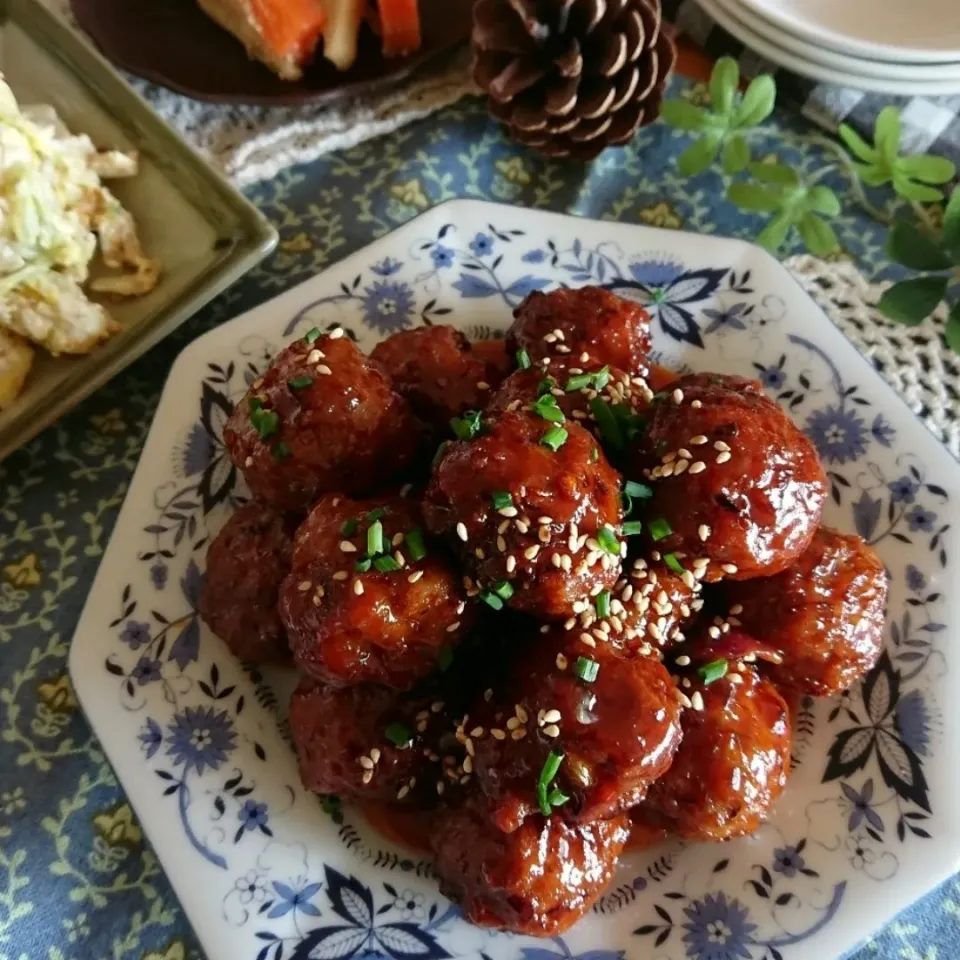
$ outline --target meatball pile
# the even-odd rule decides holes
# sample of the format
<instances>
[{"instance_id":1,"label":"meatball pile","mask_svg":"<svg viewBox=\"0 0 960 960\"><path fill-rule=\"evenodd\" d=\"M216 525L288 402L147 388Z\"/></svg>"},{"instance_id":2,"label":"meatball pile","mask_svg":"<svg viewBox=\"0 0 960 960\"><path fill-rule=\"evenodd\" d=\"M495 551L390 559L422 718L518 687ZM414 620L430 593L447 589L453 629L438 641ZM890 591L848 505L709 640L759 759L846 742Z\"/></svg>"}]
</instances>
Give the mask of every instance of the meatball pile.
<instances>
[{"instance_id":1,"label":"meatball pile","mask_svg":"<svg viewBox=\"0 0 960 960\"><path fill-rule=\"evenodd\" d=\"M610 880L633 827L647 834L716 842L753 832L769 814L788 781L791 743L789 697L842 692L873 666L880 653L887 582L884 568L868 545L820 523L828 483L814 447L756 382L710 372L675 377L649 364L650 318L640 306L597 287L531 294L516 310L506 341L473 345L452 327L426 326L392 335L366 357L342 331L312 331L283 350L233 411L224 433L227 450L255 496L231 517L210 546L200 614L236 655L248 661L291 660L302 676L290 705L291 727L305 786L350 802L409 805L430 810L430 837L442 888L474 923L540 936L559 935L591 907Z\"/></svg>"}]
</instances>

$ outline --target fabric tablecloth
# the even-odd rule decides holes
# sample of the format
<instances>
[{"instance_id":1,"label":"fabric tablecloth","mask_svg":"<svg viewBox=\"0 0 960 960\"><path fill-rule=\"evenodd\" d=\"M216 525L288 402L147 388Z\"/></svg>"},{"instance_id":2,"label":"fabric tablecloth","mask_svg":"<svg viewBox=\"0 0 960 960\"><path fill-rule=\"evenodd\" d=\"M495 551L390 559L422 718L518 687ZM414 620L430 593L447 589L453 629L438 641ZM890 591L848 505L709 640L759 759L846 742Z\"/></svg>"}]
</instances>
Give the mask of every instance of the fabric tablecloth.
<instances>
[{"instance_id":1,"label":"fabric tablecloth","mask_svg":"<svg viewBox=\"0 0 960 960\"><path fill-rule=\"evenodd\" d=\"M466 99L434 116L375 141L287 171L248 192L282 232L275 255L103 389L0 466L0 957L12 960L184 960L201 954L167 881L76 702L65 668L71 636L130 480L170 364L184 345L201 333L302 280L434 204L454 196L478 197L602 218L750 238L752 225L726 201L716 173L685 181L672 163L687 139L659 124L643 131L628 149L606 155L587 168L542 160L506 142L476 99ZM856 959L946 960L960 955L960 886L954 880L902 915L855 954ZM850 204L835 223L845 252L871 279L893 274L882 253L883 231ZM956 446L956 413L948 399L931 401L921 375L910 403L934 415L927 420ZM790 156L800 170L817 156L792 118L780 116L774 136L788 141ZM867 329L860 319L864 341L886 358L886 374L909 393L909 375L898 381L898 354L882 330ZM934 354L940 353L929 327L911 331L910 351L919 343ZM679 79L673 89L694 96Z\"/></svg>"}]
</instances>

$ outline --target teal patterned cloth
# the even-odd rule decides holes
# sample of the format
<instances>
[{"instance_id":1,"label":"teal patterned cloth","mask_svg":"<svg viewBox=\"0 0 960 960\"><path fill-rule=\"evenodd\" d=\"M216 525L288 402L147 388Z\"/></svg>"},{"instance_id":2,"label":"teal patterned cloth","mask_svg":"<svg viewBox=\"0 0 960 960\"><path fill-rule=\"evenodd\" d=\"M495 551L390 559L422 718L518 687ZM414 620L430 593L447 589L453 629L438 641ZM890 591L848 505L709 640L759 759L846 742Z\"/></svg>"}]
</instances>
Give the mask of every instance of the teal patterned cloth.
<instances>
[{"instance_id":1,"label":"teal patterned cloth","mask_svg":"<svg viewBox=\"0 0 960 960\"><path fill-rule=\"evenodd\" d=\"M0 960L183 960L201 955L184 915L76 702L65 670L68 645L146 436L167 371L183 346L205 331L306 278L433 205L451 197L478 197L600 218L750 238L756 227L725 200L719 174L710 172L688 182L677 173L673 161L688 139L659 124L642 131L630 148L603 156L589 168L545 161L506 142L476 100L466 100L425 121L384 138L288 172L252 191L250 196L281 231L277 253L119 377L0 466ZM900 917L854 954L857 959L950 960L960 955L960 885L954 880ZM835 224L845 252L872 278L891 271L882 254L883 231L849 202ZM824 165L805 129L781 115L759 154L775 149L801 172ZM674 93L696 99L702 91L676 80Z\"/></svg>"}]
</instances>

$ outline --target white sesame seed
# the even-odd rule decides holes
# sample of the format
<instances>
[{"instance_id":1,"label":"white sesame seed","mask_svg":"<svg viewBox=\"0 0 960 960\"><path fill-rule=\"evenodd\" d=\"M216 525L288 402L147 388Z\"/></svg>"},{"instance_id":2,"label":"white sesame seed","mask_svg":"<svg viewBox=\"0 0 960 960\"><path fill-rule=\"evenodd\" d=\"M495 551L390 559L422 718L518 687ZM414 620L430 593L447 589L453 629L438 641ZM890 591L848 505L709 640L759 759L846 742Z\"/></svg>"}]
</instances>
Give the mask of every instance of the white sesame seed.
<instances>
[{"instance_id":1,"label":"white sesame seed","mask_svg":"<svg viewBox=\"0 0 960 960\"><path fill-rule=\"evenodd\" d=\"M323 375L332 375L332 369L328 366L324 364L318 364L315 369L318 374Z\"/></svg>"},{"instance_id":2,"label":"white sesame seed","mask_svg":"<svg viewBox=\"0 0 960 960\"><path fill-rule=\"evenodd\" d=\"M497 531L498 535L503 535L509 527L511 521L507 520L503 520L497 527Z\"/></svg>"},{"instance_id":3,"label":"white sesame seed","mask_svg":"<svg viewBox=\"0 0 960 960\"><path fill-rule=\"evenodd\" d=\"M563 331L559 328L554 328L553 333L557 340L563 341L565 338Z\"/></svg>"},{"instance_id":4,"label":"white sesame seed","mask_svg":"<svg viewBox=\"0 0 960 960\"><path fill-rule=\"evenodd\" d=\"M473 773L473 762L470 754L464 758L462 766L465 773Z\"/></svg>"},{"instance_id":5,"label":"white sesame seed","mask_svg":"<svg viewBox=\"0 0 960 960\"><path fill-rule=\"evenodd\" d=\"M685 676L681 681L682 687L686 689L690 689L692 685L691 680Z\"/></svg>"},{"instance_id":6,"label":"white sesame seed","mask_svg":"<svg viewBox=\"0 0 960 960\"><path fill-rule=\"evenodd\" d=\"M350 553L357 552L357 548L351 541L345 540L340 543L340 550L345 553Z\"/></svg>"},{"instance_id":7,"label":"white sesame seed","mask_svg":"<svg viewBox=\"0 0 960 960\"><path fill-rule=\"evenodd\" d=\"M374 747L370 749L369 755L374 764L378 763L381 756L381 751L378 747Z\"/></svg>"},{"instance_id":8,"label":"white sesame seed","mask_svg":"<svg viewBox=\"0 0 960 960\"><path fill-rule=\"evenodd\" d=\"M519 727L512 732L511 736L513 740L518 740L522 739L526 736L527 732L526 728L522 727Z\"/></svg>"},{"instance_id":9,"label":"white sesame seed","mask_svg":"<svg viewBox=\"0 0 960 960\"><path fill-rule=\"evenodd\" d=\"M490 386L488 382L482 381L478 381L476 385L478 390L489 390Z\"/></svg>"},{"instance_id":10,"label":"white sesame seed","mask_svg":"<svg viewBox=\"0 0 960 960\"><path fill-rule=\"evenodd\" d=\"M473 728L470 732L470 737L480 738L484 735L485 731L482 726L478 726Z\"/></svg>"},{"instance_id":11,"label":"white sesame seed","mask_svg":"<svg viewBox=\"0 0 960 960\"><path fill-rule=\"evenodd\" d=\"M318 349L313 349L308 354L306 359L308 364L317 364L320 360L325 358L325 355Z\"/></svg>"},{"instance_id":12,"label":"white sesame seed","mask_svg":"<svg viewBox=\"0 0 960 960\"><path fill-rule=\"evenodd\" d=\"M328 336L331 340L335 340L340 338L344 336L344 332L343 328L339 327L335 327L329 332Z\"/></svg>"},{"instance_id":13,"label":"white sesame seed","mask_svg":"<svg viewBox=\"0 0 960 960\"><path fill-rule=\"evenodd\" d=\"M506 561L506 569L508 573L511 573L515 570L517 561L513 555L509 555Z\"/></svg>"},{"instance_id":14,"label":"white sesame seed","mask_svg":"<svg viewBox=\"0 0 960 960\"><path fill-rule=\"evenodd\" d=\"M721 565L721 570L725 573L729 575L733 575L738 572L738 568L735 564L731 563L726 563Z\"/></svg>"},{"instance_id":15,"label":"white sesame seed","mask_svg":"<svg viewBox=\"0 0 960 960\"><path fill-rule=\"evenodd\" d=\"M359 596L364 593L364 588L363 583L359 579L355 579L353 583L353 591L355 595Z\"/></svg>"},{"instance_id":16,"label":"white sesame seed","mask_svg":"<svg viewBox=\"0 0 960 960\"><path fill-rule=\"evenodd\" d=\"M525 559L530 560L535 559L540 550L540 546L538 544L534 544L524 550L524 554Z\"/></svg>"},{"instance_id":17,"label":"white sesame seed","mask_svg":"<svg viewBox=\"0 0 960 960\"><path fill-rule=\"evenodd\" d=\"M468 534L466 526L463 522L458 522L456 526L456 532L458 536L463 542L467 542L468 538Z\"/></svg>"},{"instance_id":18,"label":"white sesame seed","mask_svg":"<svg viewBox=\"0 0 960 960\"><path fill-rule=\"evenodd\" d=\"M369 770L365 770L362 775L362 783L366 784L370 783L373 777L373 769Z\"/></svg>"},{"instance_id":19,"label":"white sesame seed","mask_svg":"<svg viewBox=\"0 0 960 960\"><path fill-rule=\"evenodd\" d=\"M400 789L397 794L397 799L400 800L404 799L408 794L410 789L408 785L403 785Z\"/></svg>"},{"instance_id":20,"label":"white sesame seed","mask_svg":"<svg viewBox=\"0 0 960 960\"><path fill-rule=\"evenodd\" d=\"M503 536L498 536L496 540L496 545L499 552L505 552L507 547L506 542Z\"/></svg>"},{"instance_id":21,"label":"white sesame seed","mask_svg":"<svg viewBox=\"0 0 960 960\"><path fill-rule=\"evenodd\" d=\"M460 625L460 621L456 621L448 626L445 631L448 633L452 633L459 629Z\"/></svg>"},{"instance_id":22,"label":"white sesame seed","mask_svg":"<svg viewBox=\"0 0 960 960\"><path fill-rule=\"evenodd\" d=\"M682 404L684 397L683 391L679 388L675 388L672 394L672 398L675 404Z\"/></svg>"},{"instance_id":23,"label":"white sesame seed","mask_svg":"<svg viewBox=\"0 0 960 960\"><path fill-rule=\"evenodd\" d=\"M696 711L704 711L704 703L702 695L699 691L695 691L690 698L691 705Z\"/></svg>"},{"instance_id":24,"label":"white sesame seed","mask_svg":"<svg viewBox=\"0 0 960 960\"><path fill-rule=\"evenodd\" d=\"M692 400L691 406L696 409L700 409L702 406L702 402L698 399Z\"/></svg>"},{"instance_id":25,"label":"white sesame seed","mask_svg":"<svg viewBox=\"0 0 960 960\"><path fill-rule=\"evenodd\" d=\"M720 628L715 625L711 625L708 629L709 636L714 639L720 638L721 634Z\"/></svg>"},{"instance_id":26,"label":"white sesame seed","mask_svg":"<svg viewBox=\"0 0 960 960\"><path fill-rule=\"evenodd\" d=\"M544 713L543 717L544 723L556 723L560 721L562 716L560 711L556 709L550 709Z\"/></svg>"},{"instance_id":27,"label":"white sesame seed","mask_svg":"<svg viewBox=\"0 0 960 960\"><path fill-rule=\"evenodd\" d=\"M246 457L246 458L244 462L244 466L249 468L249 467L253 465L253 457L251 456Z\"/></svg>"},{"instance_id":28,"label":"white sesame seed","mask_svg":"<svg viewBox=\"0 0 960 960\"><path fill-rule=\"evenodd\" d=\"M562 567L562 559L560 554L554 552L551 556L551 562L552 566L558 569Z\"/></svg>"},{"instance_id":29,"label":"white sesame seed","mask_svg":"<svg viewBox=\"0 0 960 960\"><path fill-rule=\"evenodd\" d=\"M585 351L580 354L579 358L580 362L585 363L589 362L590 357L588 352Z\"/></svg>"},{"instance_id":30,"label":"white sesame seed","mask_svg":"<svg viewBox=\"0 0 960 960\"><path fill-rule=\"evenodd\" d=\"M711 534L711 529L709 525L705 524L701 524L698 529L698 534L701 541L705 541L708 540Z\"/></svg>"},{"instance_id":31,"label":"white sesame seed","mask_svg":"<svg viewBox=\"0 0 960 960\"><path fill-rule=\"evenodd\" d=\"M434 701L431 705L430 709L434 713L438 713L442 711L444 706L444 701Z\"/></svg>"},{"instance_id":32,"label":"white sesame seed","mask_svg":"<svg viewBox=\"0 0 960 960\"><path fill-rule=\"evenodd\" d=\"M662 477L667 478L671 477L674 473L675 468L673 463L668 463L662 467L660 472Z\"/></svg>"},{"instance_id":33,"label":"white sesame seed","mask_svg":"<svg viewBox=\"0 0 960 960\"><path fill-rule=\"evenodd\" d=\"M677 453L672 451L667 453L662 456L661 461L664 465L672 462L677 459Z\"/></svg>"},{"instance_id":34,"label":"white sesame seed","mask_svg":"<svg viewBox=\"0 0 960 960\"><path fill-rule=\"evenodd\" d=\"M727 443L721 440L716 440L713 444L714 449L721 452L729 452L731 449Z\"/></svg>"},{"instance_id":35,"label":"white sesame seed","mask_svg":"<svg viewBox=\"0 0 960 960\"><path fill-rule=\"evenodd\" d=\"M515 506L509 505L498 510L499 514L504 517L513 518L517 517L519 512Z\"/></svg>"},{"instance_id":36,"label":"white sesame seed","mask_svg":"<svg viewBox=\"0 0 960 960\"><path fill-rule=\"evenodd\" d=\"M743 605L738 603L730 607L729 613L733 615L739 615L743 613Z\"/></svg>"},{"instance_id":37,"label":"white sesame seed","mask_svg":"<svg viewBox=\"0 0 960 960\"><path fill-rule=\"evenodd\" d=\"M339 570L333 574L332 579L336 581L344 581L348 578L349 574L346 570Z\"/></svg>"},{"instance_id":38,"label":"white sesame seed","mask_svg":"<svg viewBox=\"0 0 960 960\"><path fill-rule=\"evenodd\" d=\"M696 581L691 571L685 569L681 575L681 580L688 588L692 590L696 588Z\"/></svg>"},{"instance_id":39,"label":"white sesame seed","mask_svg":"<svg viewBox=\"0 0 960 960\"><path fill-rule=\"evenodd\" d=\"M678 459L679 458L691 460L693 455L685 448L679 448L677 452Z\"/></svg>"},{"instance_id":40,"label":"white sesame seed","mask_svg":"<svg viewBox=\"0 0 960 960\"><path fill-rule=\"evenodd\" d=\"M493 698L493 692L492 688L487 688L484 693L484 699L487 703Z\"/></svg>"},{"instance_id":41,"label":"white sesame seed","mask_svg":"<svg viewBox=\"0 0 960 960\"><path fill-rule=\"evenodd\" d=\"M409 583L413 584L420 580L424 574L424 570L419 570L410 574L407 579Z\"/></svg>"},{"instance_id":42,"label":"white sesame seed","mask_svg":"<svg viewBox=\"0 0 960 960\"><path fill-rule=\"evenodd\" d=\"M299 582L298 589L301 592L305 592L309 591L312 585L311 581L307 580Z\"/></svg>"},{"instance_id":43,"label":"white sesame seed","mask_svg":"<svg viewBox=\"0 0 960 960\"><path fill-rule=\"evenodd\" d=\"M691 660L689 656L686 655L682 655L678 657L677 656L676 661L677 665L682 666L686 666L690 664Z\"/></svg>"},{"instance_id":44,"label":"white sesame seed","mask_svg":"<svg viewBox=\"0 0 960 960\"><path fill-rule=\"evenodd\" d=\"M683 706L687 708L691 708L691 702L689 698L683 693L679 689L676 691L678 702Z\"/></svg>"},{"instance_id":45,"label":"white sesame seed","mask_svg":"<svg viewBox=\"0 0 960 960\"><path fill-rule=\"evenodd\" d=\"M515 729L520 726L521 722L519 718L515 716L511 716L506 722L506 728L511 731Z\"/></svg>"},{"instance_id":46,"label":"white sesame seed","mask_svg":"<svg viewBox=\"0 0 960 960\"><path fill-rule=\"evenodd\" d=\"M688 469L689 463L689 459L681 459L676 462L674 470L674 476L679 476Z\"/></svg>"},{"instance_id":47,"label":"white sesame seed","mask_svg":"<svg viewBox=\"0 0 960 960\"><path fill-rule=\"evenodd\" d=\"M696 446L705 444L708 442L708 438L703 434L692 437L689 441L690 445Z\"/></svg>"},{"instance_id":48,"label":"white sesame seed","mask_svg":"<svg viewBox=\"0 0 960 960\"><path fill-rule=\"evenodd\" d=\"M523 534L527 534L529 530L529 524L522 520L518 519L514 521L515 526L519 533Z\"/></svg>"},{"instance_id":49,"label":"white sesame seed","mask_svg":"<svg viewBox=\"0 0 960 960\"><path fill-rule=\"evenodd\" d=\"M581 634L580 640L587 646L592 648L596 648L596 642L593 637L588 634Z\"/></svg>"},{"instance_id":50,"label":"white sesame seed","mask_svg":"<svg viewBox=\"0 0 960 960\"><path fill-rule=\"evenodd\" d=\"M689 474L698 474L706 469L706 464L702 461L695 461L690 465L689 470Z\"/></svg>"},{"instance_id":51,"label":"white sesame seed","mask_svg":"<svg viewBox=\"0 0 960 960\"><path fill-rule=\"evenodd\" d=\"M400 545L403 541L403 533L396 533L391 540L391 545L396 547Z\"/></svg>"},{"instance_id":52,"label":"white sesame seed","mask_svg":"<svg viewBox=\"0 0 960 960\"><path fill-rule=\"evenodd\" d=\"M506 734L503 729L496 728L492 728L490 732L494 739L502 741L506 739Z\"/></svg>"},{"instance_id":53,"label":"white sesame seed","mask_svg":"<svg viewBox=\"0 0 960 960\"><path fill-rule=\"evenodd\" d=\"M732 454L728 452L722 452L717 455L715 463L722 464L727 462L732 458Z\"/></svg>"},{"instance_id":54,"label":"white sesame seed","mask_svg":"<svg viewBox=\"0 0 960 960\"><path fill-rule=\"evenodd\" d=\"M543 728L543 734L548 737L555 738L559 736L560 732L560 728L555 724L549 724Z\"/></svg>"},{"instance_id":55,"label":"white sesame seed","mask_svg":"<svg viewBox=\"0 0 960 960\"><path fill-rule=\"evenodd\" d=\"M372 770L374 767L374 763L372 759L368 756L364 755L364 756L359 757L359 762L361 766L365 769Z\"/></svg>"},{"instance_id":56,"label":"white sesame seed","mask_svg":"<svg viewBox=\"0 0 960 960\"><path fill-rule=\"evenodd\" d=\"M565 655L561 653L558 653L556 659L556 664L559 670L566 670L568 665L568 661Z\"/></svg>"}]
</instances>

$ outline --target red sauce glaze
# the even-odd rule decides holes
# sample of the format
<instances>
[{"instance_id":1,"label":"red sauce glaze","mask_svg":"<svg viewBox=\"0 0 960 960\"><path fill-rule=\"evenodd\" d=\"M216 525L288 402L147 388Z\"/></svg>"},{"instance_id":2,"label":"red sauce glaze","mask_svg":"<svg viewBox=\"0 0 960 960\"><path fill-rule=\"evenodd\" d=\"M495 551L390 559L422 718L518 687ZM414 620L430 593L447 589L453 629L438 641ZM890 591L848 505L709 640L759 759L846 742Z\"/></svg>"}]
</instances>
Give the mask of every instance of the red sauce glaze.
<instances>
[{"instance_id":1,"label":"red sauce glaze","mask_svg":"<svg viewBox=\"0 0 960 960\"><path fill-rule=\"evenodd\" d=\"M886 571L875 551L855 535L846 535L822 526L807 549L791 567L773 577L725 585L724 598L728 606L739 604L744 609L737 614L744 630L782 653L782 664L764 666L765 673L776 683L813 696L831 696L846 689L875 665L882 649L888 581Z\"/></svg>"},{"instance_id":2,"label":"red sauce glaze","mask_svg":"<svg viewBox=\"0 0 960 960\"><path fill-rule=\"evenodd\" d=\"M656 549L708 559L707 581L726 576L739 579L773 575L791 565L807 547L817 529L827 491L826 477L814 445L776 404L762 394L759 382L715 374L684 375L674 383L683 399L678 404L669 393L654 405L647 432L633 454L632 478L651 477L655 494L645 505L648 520L665 520L673 533L656 543ZM675 472L679 461L687 462L680 475Z\"/></svg>"},{"instance_id":3,"label":"red sauce glaze","mask_svg":"<svg viewBox=\"0 0 960 960\"><path fill-rule=\"evenodd\" d=\"M602 288L588 286L576 289L561 288L548 293L532 292L514 311L515 320L507 334L507 349L512 353L521 348L526 350L536 366L542 367L545 363L576 361L593 369L606 365L618 368L634 376L646 376L650 346L650 317L642 306ZM557 330L562 331L562 338L553 339ZM587 360L580 359L584 352Z\"/></svg>"},{"instance_id":4,"label":"red sauce glaze","mask_svg":"<svg viewBox=\"0 0 960 960\"><path fill-rule=\"evenodd\" d=\"M473 440L453 442L434 465L431 481L424 498L424 516L431 532L444 536L476 583L485 588L507 580L513 588L510 606L545 619L564 619L571 614L574 603L598 584L600 590L614 585L620 569L620 558L583 545L572 558L569 571L553 565L552 553L570 554L569 543L575 523L578 537L593 538L603 525L618 533L623 512L619 489L620 478L599 449L592 435L572 421L563 423L568 439L555 452L540 441L553 424L531 413L507 413L487 423L484 431ZM513 498L506 517L494 505L494 494L507 493ZM550 518L547 524L538 523L541 517Z\"/></svg>"},{"instance_id":5,"label":"red sauce glaze","mask_svg":"<svg viewBox=\"0 0 960 960\"><path fill-rule=\"evenodd\" d=\"M366 358L348 337L322 336L311 345L301 338L280 352L267 372L237 404L224 429L224 441L232 459L256 496L283 510L307 509L321 494L331 491L360 495L382 487L409 466L417 450L421 430L407 402L395 390L380 367ZM263 409L259 416L250 403Z\"/></svg>"},{"instance_id":6,"label":"red sauce glaze","mask_svg":"<svg viewBox=\"0 0 960 960\"><path fill-rule=\"evenodd\" d=\"M417 854L427 856L431 855L431 838L436 829L436 811L413 807L405 807L373 802L361 802L359 806L362 814L369 824L384 838Z\"/></svg>"}]
</instances>

